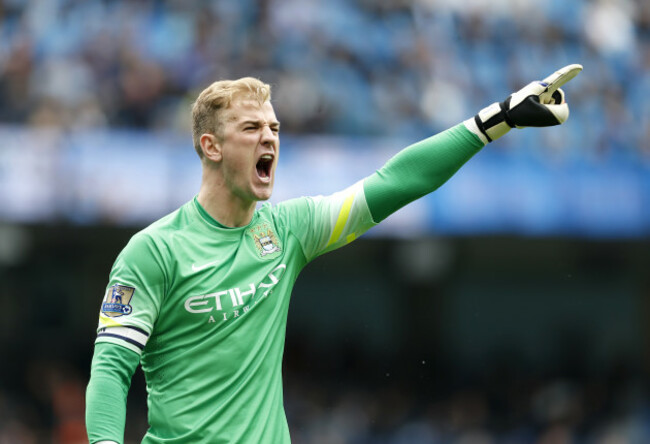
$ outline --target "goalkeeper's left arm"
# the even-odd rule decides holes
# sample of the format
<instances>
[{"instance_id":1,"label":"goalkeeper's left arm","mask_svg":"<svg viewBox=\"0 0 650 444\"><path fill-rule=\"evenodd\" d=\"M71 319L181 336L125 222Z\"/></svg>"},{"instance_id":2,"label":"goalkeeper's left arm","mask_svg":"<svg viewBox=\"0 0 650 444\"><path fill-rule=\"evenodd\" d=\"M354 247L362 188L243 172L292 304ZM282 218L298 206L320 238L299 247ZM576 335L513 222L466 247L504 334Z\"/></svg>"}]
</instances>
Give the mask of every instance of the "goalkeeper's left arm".
<instances>
[{"instance_id":1,"label":"goalkeeper's left arm","mask_svg":"<svg viewBox=\"0 0 650 444\"><path fill-rule=\"evenodd\" d=\"M486 144L506 134L511 128L542 127L562 124L568 118L569 112L564 93L559 87L573 78L582 70L582 66L576 64L564 67L541 81L532 82L500 103L495 103L482 110L474 117L456 126L404 149L387 162L380 170L365 179L364 184L365 197L374 222L378 223L392 213L407 204L435 190L444 183L466 162Z\"/></svg>"}]
</instances>

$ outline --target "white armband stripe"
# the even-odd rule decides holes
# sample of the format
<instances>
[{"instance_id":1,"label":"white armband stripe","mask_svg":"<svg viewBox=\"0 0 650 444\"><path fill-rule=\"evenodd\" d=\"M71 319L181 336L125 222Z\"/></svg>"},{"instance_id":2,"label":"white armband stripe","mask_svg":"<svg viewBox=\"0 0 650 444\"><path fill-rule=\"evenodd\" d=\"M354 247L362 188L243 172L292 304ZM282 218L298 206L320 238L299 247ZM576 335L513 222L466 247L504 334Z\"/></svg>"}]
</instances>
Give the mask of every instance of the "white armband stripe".
<instances>
[{"instance_id":1,"label":"white armband stripe","mask_svg":"<svg viewBox=\"0 0 650 444\"><path fill-rule=\"evenodd\" d=\"M123 339L110 336L102 336L97 338L95 342L96 344L101 343L109 343L121 346L134 352L139 355L142 355L143 350L140 347L128 342Z\"/></svg>"},{"instance_id":2,"label":"white armband stripe","mask_svg":"<svg viewBox=\"0 0 650 444\"><path fill-rule=\"evenodd\" d=\"M145 331L136 327L124 326L119 327L108 327L99 329L97 337L97 340L111 338L115 340L122 341L138 348L140 353L144 348L150 335ZM110 342L116 342L111 340Z\"/></svg>"}]
</instances>

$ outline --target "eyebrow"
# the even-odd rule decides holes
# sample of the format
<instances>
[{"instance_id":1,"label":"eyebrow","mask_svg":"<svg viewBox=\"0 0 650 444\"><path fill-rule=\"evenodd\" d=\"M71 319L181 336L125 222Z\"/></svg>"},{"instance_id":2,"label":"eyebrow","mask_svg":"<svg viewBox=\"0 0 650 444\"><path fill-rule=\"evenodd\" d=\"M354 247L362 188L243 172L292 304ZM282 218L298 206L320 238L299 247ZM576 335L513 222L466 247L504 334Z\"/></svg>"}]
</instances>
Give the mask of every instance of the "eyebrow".
<instances>
[{"instance_id":1,"label":"eyebrow","mask_svg":"<svg viewBox=\"0 0 650 444\"><path fill-rule=\"evenodd\" d=\"M250 125L260 126L262 122L261 120L257 120L249 119L243 121L239 123L239 126L243 126ZM276 120L275 121L269 122L269 127L274 127L279 128L280 126L280 122Z\"/></svg>"}]
</instances>

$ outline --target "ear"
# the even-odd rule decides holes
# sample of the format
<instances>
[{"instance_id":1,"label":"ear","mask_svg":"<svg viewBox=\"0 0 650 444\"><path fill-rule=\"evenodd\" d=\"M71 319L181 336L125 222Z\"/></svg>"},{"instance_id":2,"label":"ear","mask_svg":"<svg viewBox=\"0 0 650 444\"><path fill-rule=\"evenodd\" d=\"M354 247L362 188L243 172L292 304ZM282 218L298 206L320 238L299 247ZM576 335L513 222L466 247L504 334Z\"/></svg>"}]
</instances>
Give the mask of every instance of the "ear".
<instances>
[{"instance_id":1,"label":"ear","mask_svg":"<svg viewBox=\"0 0 650 444\"><path fill-rule=\"evenodd\" d=\"M213 134L206 133L201 135L200 140L200 144L205 158L210 160L214 162L220 162L222 159L222 147L217 137Z\"/></svg>"}]
</instances>

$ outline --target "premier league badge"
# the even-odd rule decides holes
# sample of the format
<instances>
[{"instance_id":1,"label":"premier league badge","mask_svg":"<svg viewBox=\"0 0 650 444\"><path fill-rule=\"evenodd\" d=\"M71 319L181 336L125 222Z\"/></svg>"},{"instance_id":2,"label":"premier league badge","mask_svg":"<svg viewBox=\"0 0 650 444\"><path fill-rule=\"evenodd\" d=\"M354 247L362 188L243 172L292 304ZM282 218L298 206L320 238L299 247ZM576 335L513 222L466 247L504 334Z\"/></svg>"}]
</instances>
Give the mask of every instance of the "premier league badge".
<instances>
[{"instance_id":1,"label":"premier league badge","mask_svg":"<svg viewBox=\"0 0 650 444\"><path fill-rule=\"evenodd\" d=\"M135 288L117 284L116 284L108 288L103 302L101 310L103 314L109 317L116 317L130 314L132 310L130 303L131 300L135 291Z\"/></svg>"}]
</instances>

